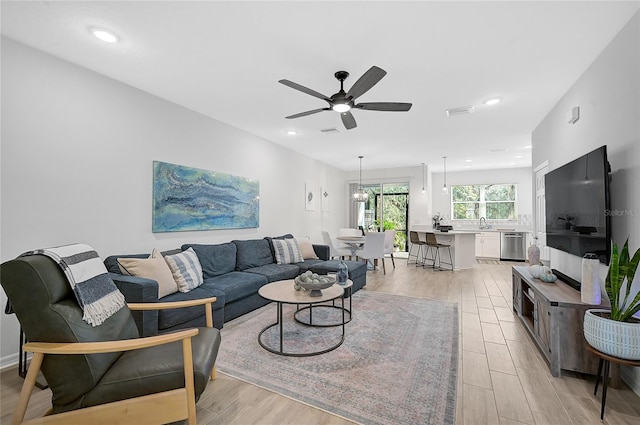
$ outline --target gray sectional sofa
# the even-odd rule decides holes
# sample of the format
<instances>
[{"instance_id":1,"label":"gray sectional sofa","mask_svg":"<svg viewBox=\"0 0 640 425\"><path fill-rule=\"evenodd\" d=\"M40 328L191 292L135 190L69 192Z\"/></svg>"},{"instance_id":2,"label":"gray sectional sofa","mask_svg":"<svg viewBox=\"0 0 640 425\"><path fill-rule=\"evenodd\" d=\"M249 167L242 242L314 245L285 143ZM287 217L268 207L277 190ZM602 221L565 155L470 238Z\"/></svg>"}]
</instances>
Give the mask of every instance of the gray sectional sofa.
<instances>
[{"instance_id":1,"label":"gray sectional sofa","mask_svg":"<svg viewBox=\"0 0 640 425\"><path fill-rule=\"evenodd\" d=\"M308 269L321 275L336 271L339 261L329 259L329 247L325 245L312 245L318 259L308 259L298 263L288 264L277 264L271 239L293 238L292 234L279 237L248 240L235 240L226 243L209 245L199 244L185 244L178 250L162 252L167 255L193 248L202 268L204 283L188 292L176 292L158 299L158 283L154 280L122 274L118 262L118 258L148 258L149 254L141 254L113 255L106 258L104 263L112 278L128 302L166 302L188 300L216 296L217 300L213 307L214 326L221 329L224 323L269 303L270 302L258 295L258 289L268 283L281 280L292 279ZM203 309L199 307L154 311L132 312L142 336L149 336L184 328L199 326L204 326L205 320ZM362 262L345 261L349 269L349 277L353 282L353 293L366 285L366 264Z\"/></svg>"}]
</instances>

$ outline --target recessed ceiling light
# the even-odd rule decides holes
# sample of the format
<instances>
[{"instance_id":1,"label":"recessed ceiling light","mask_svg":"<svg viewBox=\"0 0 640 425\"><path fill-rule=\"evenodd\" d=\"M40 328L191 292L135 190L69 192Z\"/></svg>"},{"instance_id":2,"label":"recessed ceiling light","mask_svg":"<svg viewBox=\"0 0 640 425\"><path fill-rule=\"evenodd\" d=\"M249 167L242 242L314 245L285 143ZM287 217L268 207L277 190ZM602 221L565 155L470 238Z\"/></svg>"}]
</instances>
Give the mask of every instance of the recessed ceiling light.
<instances>
[{"instance_id":1,"label":"recessed ceiling light","mask_svg":"<svg viewBox=\"0 0 640 425\"><path fill-rule=\"evenodd\" d=\"M91 31L94 36L99 39L105 42L111 43L115 43L119 40L118 36L111 32L104 29L96 28L92 28Z\"/></svg>"},{"instance_id":2,"label":"recessed ceiling light","mask_svg":"<svg viewBox=\"0 0 640 425\"><path fill-rule=\"evenodd\" d=\"M484 104L489 106L499 104L501 100L501 98L492 98L484 101Z\"/></svg>"},{"instance_id":3,"label":"recessed ceiling light","mask_svg":"<svg viewBox=\"0 0 640 425\"><path fill-rule=\"evenodd\" d=\"M527 145L523 147L526 149L530 149L533 147L531 145Z\"/></svg>"},{"instance_id":4,"label":"recessed ceiling light","mask_svg":"<svg viewBox=\"0 0 640 425\"><path fill-rule=\"evenodd\" d=\"M518 154L520 155L515 155L514 158L521 158L524 156L522 155Z\"/></svg>"},{"instance_id":5,"label":"recessed ceiling light","mask_svg":"<svg viewBox=\"0 0 640 425\"><path fill-rule=\"evenodd\" d=\"M464 169L465 168L471 168L471 165L465 165Z\"/></svg>"},{"instance_id":6,"label":"recessed ceiling light","mask_svg":"<svg viewBox=\"0 0 640 425\"><path fill-rule=\"evenodd\" d=\"M464 161L468 163L473 161L470 159L465 159Z\"/></svg>"},{"instance_id":7,"label":"recessed ceiling light","mask_svg":"<svg viewBox=\"0 0 640 425\"><path fill-rule=\"evenodd\" d=\"M293 130L288 130L287 133L289 135L296 135L297 133L297 131Z\"/></svg>"}]
</instances>

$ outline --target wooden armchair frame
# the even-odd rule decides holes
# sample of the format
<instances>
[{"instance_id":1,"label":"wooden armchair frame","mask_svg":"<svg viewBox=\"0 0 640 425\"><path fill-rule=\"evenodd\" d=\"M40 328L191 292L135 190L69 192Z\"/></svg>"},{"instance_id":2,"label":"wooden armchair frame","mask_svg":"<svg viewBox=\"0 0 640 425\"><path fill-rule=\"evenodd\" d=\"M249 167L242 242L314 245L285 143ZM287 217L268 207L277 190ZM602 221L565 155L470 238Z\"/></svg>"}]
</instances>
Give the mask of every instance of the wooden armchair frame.
<instances>
[{"instance_id":1,"label":"wooden armchair frame","mask_svg":"<svg viewBox=\"0 0 640 425\"><path fill-rule=\"evenodd\" d=\"M28 342L23 347L24 351L34 352L10 425L29 424L85 425L89 423L93 425L109 425L123 422L135 424L142 423L155 423L162 424L187 419L188 425L196 425L196 414L193 363L191 339L200 332L195 328L172 333L135 339L84 343L56 343ZM75 410L57 414L48 413L43 417L24 421L26 410L45 354L54 355L92 354L135 350L174 342L182 341L185 381L185 387L177 389ZM212 304L216 301L216 297L202 299L176 302L154 303L136 303L128 304L129 310L156 310L204 305L206 312L206 327L213 328ZM215 366L211 373L211 380L216 378Z\"/></svg>"}]
</instances>

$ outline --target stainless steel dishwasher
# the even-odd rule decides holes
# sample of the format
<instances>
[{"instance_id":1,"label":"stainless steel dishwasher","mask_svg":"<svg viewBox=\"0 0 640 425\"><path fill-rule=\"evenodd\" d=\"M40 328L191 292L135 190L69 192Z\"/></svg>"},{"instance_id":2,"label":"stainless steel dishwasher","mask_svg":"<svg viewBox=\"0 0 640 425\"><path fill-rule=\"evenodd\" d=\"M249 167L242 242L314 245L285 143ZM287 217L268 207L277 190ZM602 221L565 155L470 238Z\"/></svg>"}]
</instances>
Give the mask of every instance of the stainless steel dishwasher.
<instances>
[{"instance_id":1,"label":"stainless steel dishwasher","mask_svg":"<svg viewBox=\"0 0 640 425\"><path fill-rule=\"evenodd\" d=\"M526 232L501 232L500 259L504 260L526 261Z\"/></svg>"}]
</instances>

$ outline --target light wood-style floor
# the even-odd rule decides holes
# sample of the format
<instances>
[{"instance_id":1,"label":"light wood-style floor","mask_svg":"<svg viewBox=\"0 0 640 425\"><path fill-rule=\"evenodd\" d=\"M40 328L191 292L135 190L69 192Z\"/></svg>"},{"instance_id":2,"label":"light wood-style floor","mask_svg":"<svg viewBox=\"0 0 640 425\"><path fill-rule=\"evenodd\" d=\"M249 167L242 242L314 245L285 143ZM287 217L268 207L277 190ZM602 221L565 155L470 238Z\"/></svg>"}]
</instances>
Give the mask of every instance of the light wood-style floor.
<instances>
[{"instance_id":1,"label":"light wood-style floor","mask_svg":"<svg viewBox=\"0 0 640 425\"><path fill-rule=\"evenodd\" d=\"M366 291L376 291L414 297L428 298L458 303L460 319L460 341L456 425L514 425L527 424L571 425L600 424L600 390L597 397L593 395L594 377L565 373L559 378L552 377L546 363L513 313L511 303L511 266L519 263L477 264L473 270L454 272L436 271L407 265L405 260L397 259L395 270L388 259L386 276L380 271L368 271ZM351 422L255 386L218 373L218 379L210 383L198 404L198 425L238 424L350 424ZM624 385L622 389L609 389L604 423L611 425L640 425L640 398ZM18 396L22 380L16 376L16 369L1 372L1 423L7 425ZM36 389L28 413L29 417L39 416L49 407L51 392ZM353 312L357 315L357 304Z\"/></svg>"}]
</instances>

